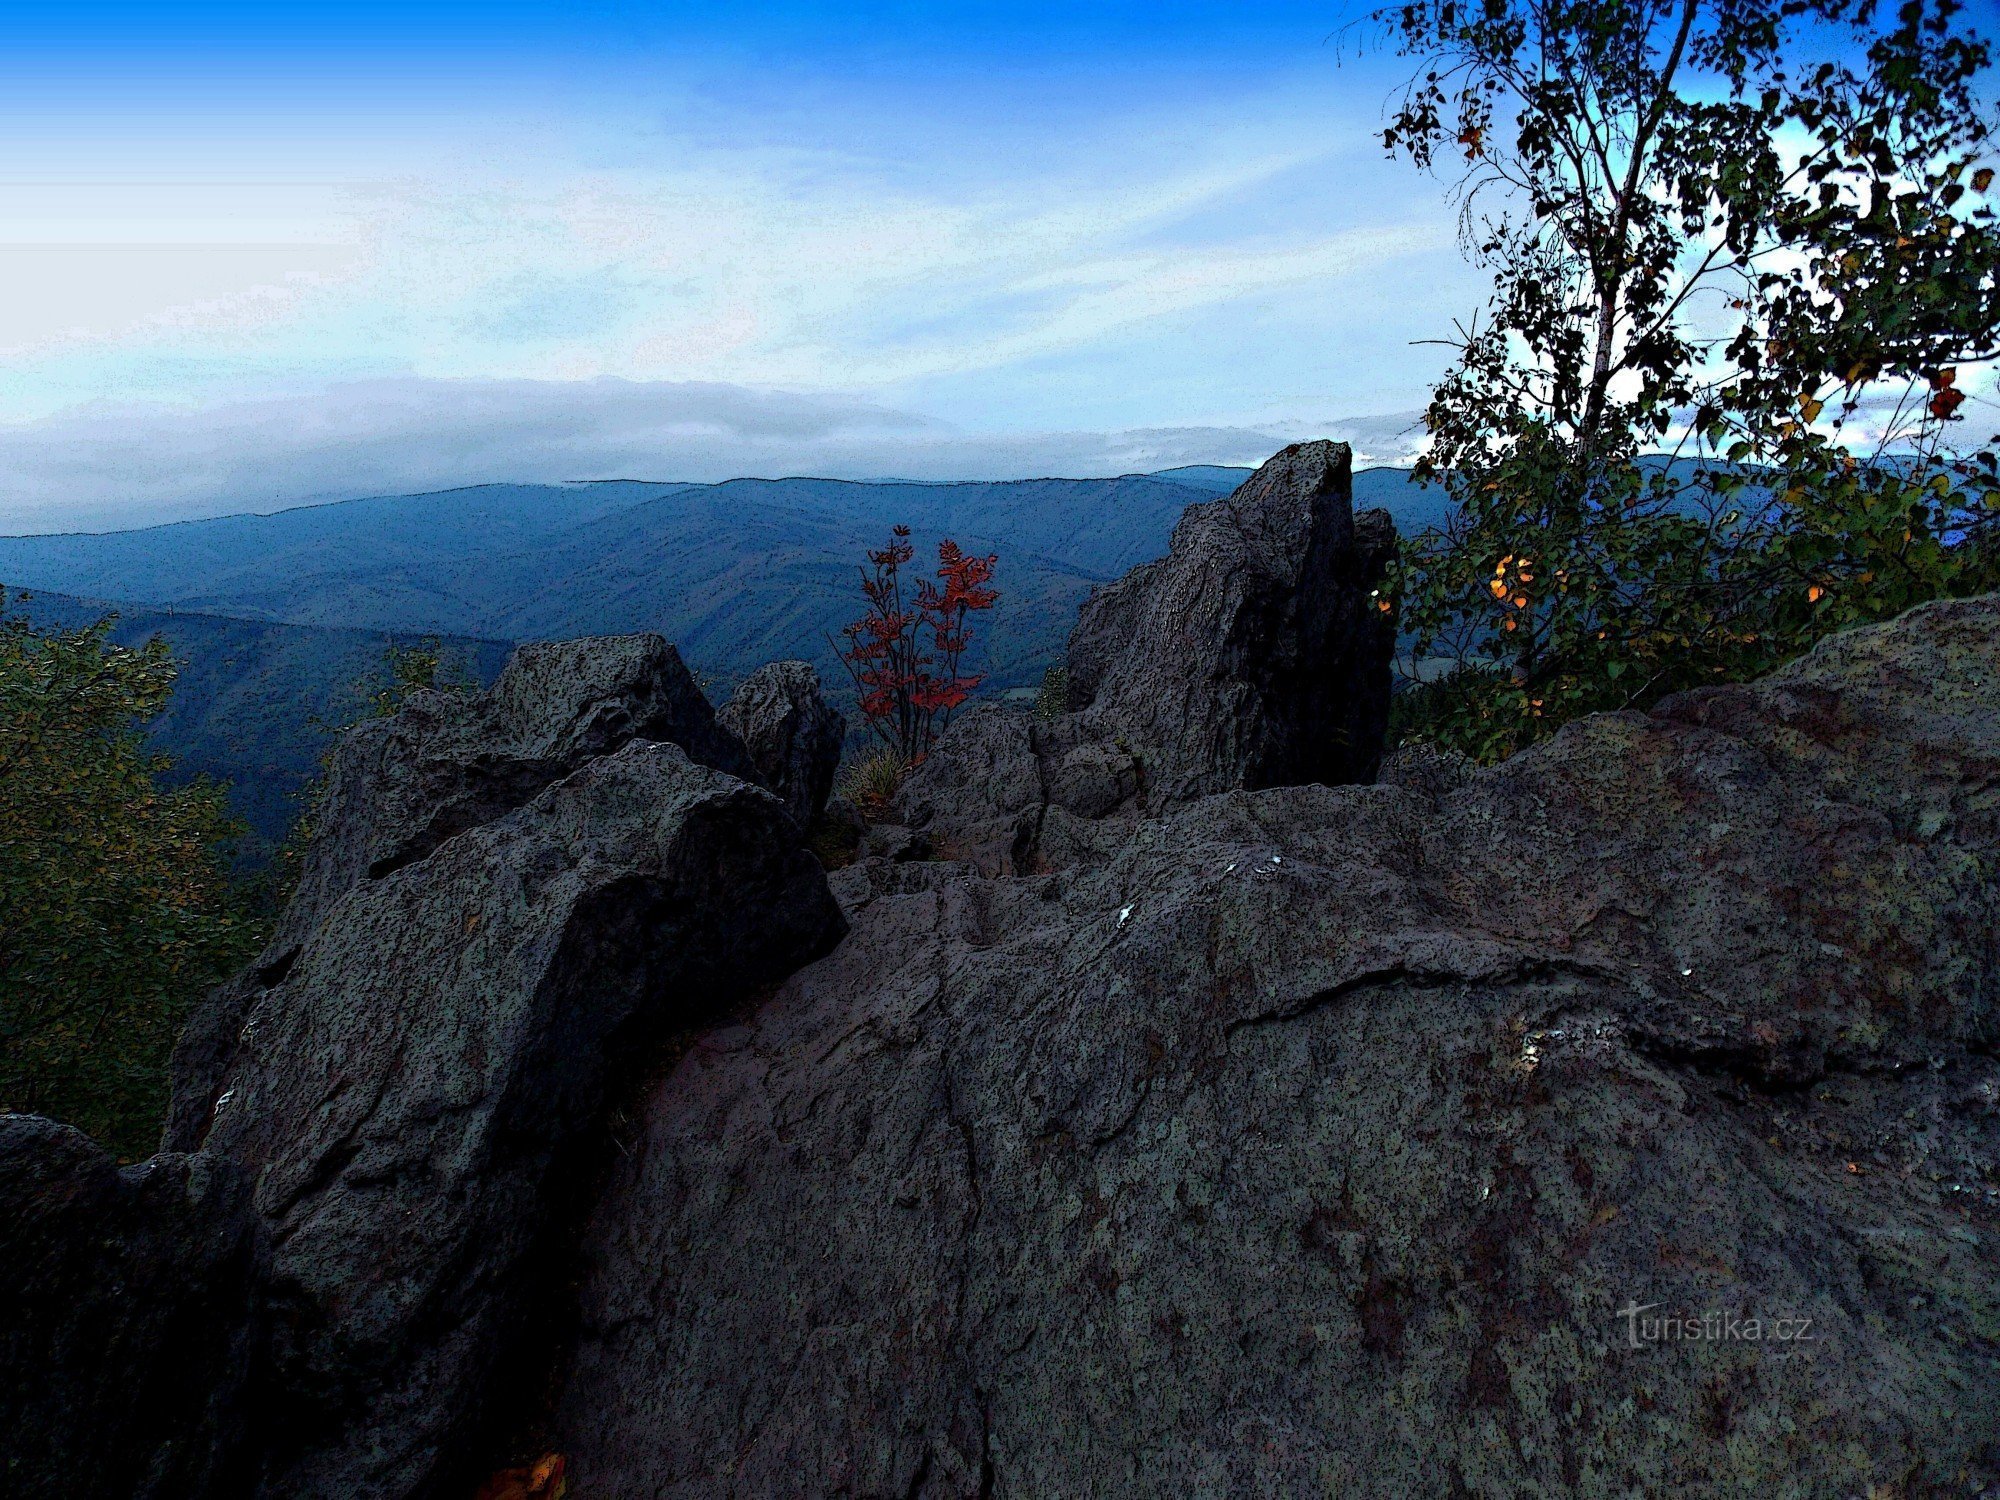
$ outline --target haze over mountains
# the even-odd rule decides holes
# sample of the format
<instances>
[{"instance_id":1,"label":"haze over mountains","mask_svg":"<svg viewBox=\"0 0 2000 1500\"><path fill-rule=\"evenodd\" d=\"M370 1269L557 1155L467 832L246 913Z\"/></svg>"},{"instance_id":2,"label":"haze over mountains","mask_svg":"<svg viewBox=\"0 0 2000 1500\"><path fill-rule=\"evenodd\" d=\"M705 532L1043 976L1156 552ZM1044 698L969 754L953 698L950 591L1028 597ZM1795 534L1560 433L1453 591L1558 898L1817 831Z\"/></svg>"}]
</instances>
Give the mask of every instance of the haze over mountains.
<instances>
[{"instance_id":1,"label":"haze over mountains","mask_svg":"<svg viewBox=\"0 0 2000 1500\"><path fill-rule=\"evenodd\" d=\"M852 699L826 638L859 613L855 568L897 523L912 526L920 567L940 536L999 557L1000 606L982 621L973 669L987 672L986 692L1032 687L1059 655L1078 606L1092 588L1159 554L1186 506L1231 491L1248 471L1199 466L1114 478L945 483L781 478L702 484L615 481L568 485L486 485L429 494L379 497L116 532L0 538L0 585L37 594L30 611L71 623L116 608L121 641L162 633L185 663L173 708L154 729L156 743L183 768L232 781L238 809L262 840L281 836L325 738L323 724L352 711L353 684L379 664L385 639L445 636L481 679L491 678L511 641L654 630L674 641L717 697L762 662L795 657L813 662L835 699ZM1356 507L1386 506L1405 530L1436 519L1442 502L1393 468L1355 475Z\"/></svg>"}]
</instances>

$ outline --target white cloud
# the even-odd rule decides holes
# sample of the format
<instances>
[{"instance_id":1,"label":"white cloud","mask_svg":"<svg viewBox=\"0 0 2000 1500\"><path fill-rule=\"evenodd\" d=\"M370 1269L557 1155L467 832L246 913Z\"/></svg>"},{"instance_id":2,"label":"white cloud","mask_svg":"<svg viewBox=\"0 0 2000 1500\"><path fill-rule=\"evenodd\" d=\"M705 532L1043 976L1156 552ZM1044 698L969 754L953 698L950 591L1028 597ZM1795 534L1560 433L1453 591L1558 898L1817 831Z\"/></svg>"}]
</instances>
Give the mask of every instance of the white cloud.
<instances>
[{"instance_id":1,"label":"white cloud","mask_svg":"<svg viewBox=\"0 0 2000 1500\"><path fill-rule=\"evenodd\" d=\"M1395 461L1406 416L1319 424L1289 422L1260 427L1181 427L1102 432L966 433L934 420L852 398L761 391L726 385L624 382L436 381L407 379L349 384L281 398L203 408L100 406L0 429L0 532L104 529L378 493L404 493L491 481L546 482L607 478L712 481L739 475L946 478L1118 474L1195 463L1252 464L1301 437L1329 435L1353 440L1362 463Z\"/></svg>"},{"instance_id":2,"label":"white cloud","mask_svg":"<svg viewBox=\"0 0 2000 1500\"><path fill-rule=\"evenodd\" d=\"M1166 128L1153 110L1098 119L1062 141L1039 136L1032 120L968 158L966 143L913 122L899 152L884 152L864 110L785 121L787 140L656 122L644 144L606 162L597 120L530 135L470 131L462 152L426 144L400 164L370 141L344 173L280 182L249 174L214 141L189 147L216 175L183 183L81 178L28 186L6 229L8 253L25 271L0 300L0 348L13 357L0 393L7 415L43 414L78 394L199 396L219 366L308 381L338 368L445 377L700 379L848 390L1034 358L1271 287L1308 286L1335 297L1343 276L1450 244L1444 205L1378 191L1384 169L1330 171L1352 149L1352 128L1327 132L1324 97L1282 96L1191 105Z\"/></svg>"},{"instance_id":3,"label":"white cloud","mask_svg":"<svg viewBox=\"0 0 2000 1500\"><path fill-rule=\"evenodd\" d=\"M1253 92L1034 105L995 98L981 118L954 118L942 94L899 105L831 85L787 108L755 93L698 107L622 100L559 118L440 117L430 137L323 118L292 128L250 120L179 142L68 132L61 181L19 184L0 254L0 483L0 529L80 527L445 483L631 473L692 479L766 470L950 475L1251 460L1329 411L1404 408L1421 397L1424 361L1408 348L1477 298L1453 251L1448 209L1361 147L1371 122L1329 69ZM118 169L143 149L145 173Z\"/></svg>"}]
</instances>

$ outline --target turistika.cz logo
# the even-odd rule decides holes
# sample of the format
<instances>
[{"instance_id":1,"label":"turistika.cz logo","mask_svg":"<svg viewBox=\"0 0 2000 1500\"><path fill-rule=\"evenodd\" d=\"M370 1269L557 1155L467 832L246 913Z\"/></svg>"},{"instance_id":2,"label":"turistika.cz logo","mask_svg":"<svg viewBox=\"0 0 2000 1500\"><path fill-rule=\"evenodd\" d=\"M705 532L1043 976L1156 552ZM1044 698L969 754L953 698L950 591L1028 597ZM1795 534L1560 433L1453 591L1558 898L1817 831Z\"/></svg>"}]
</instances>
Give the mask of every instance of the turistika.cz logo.
<instances>
[{"instance_id":1,"label":"turistika.cz logo","mask_svg":"<svg viewBox=\"0 0 2000 1500\"><path fill-rule=\"evenodd\" d=\"M1712 1310L1697 1314L1655 1313L1663 1304L1639 1304L1630 1300L1618 1315L1625 1320L1628 1345L1634 1349L1657 1343L1730 1342L1792 1344L1815 1342L1812 1317L1796 1315L1765 1317Z\"/></svg>"}]
</instances>

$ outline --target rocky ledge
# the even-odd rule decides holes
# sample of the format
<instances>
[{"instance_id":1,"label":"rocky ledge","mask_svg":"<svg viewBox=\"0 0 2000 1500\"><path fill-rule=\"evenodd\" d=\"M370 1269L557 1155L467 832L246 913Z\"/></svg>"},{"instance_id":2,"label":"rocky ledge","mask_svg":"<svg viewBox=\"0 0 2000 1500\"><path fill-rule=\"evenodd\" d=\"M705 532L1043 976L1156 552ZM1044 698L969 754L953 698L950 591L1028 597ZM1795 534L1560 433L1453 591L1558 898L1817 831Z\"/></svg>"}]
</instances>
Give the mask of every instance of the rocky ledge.
<instances>
[{"instance_id":1,"label":"rocky ledge","mask_svg":"<svg viewBox=\"0 0 2000 1500\"><path fill-rule=\"evenodd\" d=\"M121 1173L72 1130L23 1118L0 1123L0 1253L22 1270L0 1294L0 1345L7 1416L18 1483L72 1495L467 1496L504 1464L561 1452L576 1496L1967 1494L2000 1485L2000 897L2000 597L1938 604L1839 638L1770 678L1585 721L1491 771L1408 750L1377 767L1389 629L1369 592L1388 542L1380 522L1349 514L1343 450L1306 444L1181 524L1171 554L1099 596L1072 641L1075 711L1050 722L984 711L957 725L898 803L907 837L826 879L779 796L752 784L813 740L817 715L790 674L747 695L779 721L732 770L686 723L642 718L423 850L325 897L225 1003L184 1073L172 1153ZM576 646L613 700L629 648ZM383 846L439 824L437 803L415 796Z\"/></svg>"}]
</instances>

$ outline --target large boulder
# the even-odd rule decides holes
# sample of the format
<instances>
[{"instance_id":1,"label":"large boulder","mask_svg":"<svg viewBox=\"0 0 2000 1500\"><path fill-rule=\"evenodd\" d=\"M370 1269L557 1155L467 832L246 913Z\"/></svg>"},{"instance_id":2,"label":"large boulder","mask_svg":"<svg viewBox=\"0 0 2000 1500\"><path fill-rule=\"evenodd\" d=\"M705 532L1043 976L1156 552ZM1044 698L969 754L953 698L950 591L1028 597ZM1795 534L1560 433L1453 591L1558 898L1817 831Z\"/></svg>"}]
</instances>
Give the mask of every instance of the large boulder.
<instances>
[{"instance_id":1,"label":"large boulder","mask_svg":"<svg viewBox=\"0 0 2000 1500\"><path fill-rule=\"evenodd\" d=\"M614 1115L685 1031L709 1022L834 944L844 927L819 868L773 795L692 761L678 746L638 741L585 764L514 812L457 834L422 859L352 885L324 914L284 974L259 995L223 1079L203 1153L239 1165L256 1180L255 1209L271 1239L272 1389L283 1399L263 1493L275 1496L381 1497L472 1492L478 1473L527 1429L548 1378L565 1309L569 1247L616 1145Z\"/></svg>"},{"instance_id":2,"label":"large boulder","mask_svg":"<svg viewBox=\"0 0 2000 1500\"><path fill-rule=\"evenodd\" d=\"M1046 718L984 710L965 715L905 782L890 816L988 873L1024 873L1102 861L1134 820L1216 792L1286 785L1367 783L1376 775L1386 728L1395 623L1378 590L1396 542L1387 513L1352 514L1349 448L1315 441L1286 448L1228 497L1189 506L1175 530L1167 556L1133 570L1086 602L1068 646L1069 712Z\"/></svg>"},{"instance_id":3,"label":"large boulder","mask_svg":"<svg viewBox=\"0 0 2000 1500\"><path fill-rule=\"evenodd\" d=\"M230 1162L167 1154L121 1170L107 1152L68 1126L29 1115L0 1116L0 1465L12 1493L89 1500L163 1500L246 1493L253 1471L252 1408L261 1325L253 1292L262 1251L247 1177Z\"/></svg>"},{"instance_id":4,"label":"large boulder","mask_svg":"<svg viewBox=\"0 0 2000 1500\"><path fill-rule=\"evenodd\" d=\"M717 717L718 724L742 743L756 776L779 797L801 828L808 827L826 806L845 739L845 720L823 700L817 675L808 663L790 660L764 666L742 681Z\"/></svg>"},{"instance_id":5,"label":"large boulder","mask_svg":"<svg viewBox=\"0 0 2000 1500\"><path fill-rule=\"evenodd\" d=\"M173 1055L173 1096L163 1144L167 1150L194 1150L201 1144L244 1020L265 990L281 980L315 929L351 888L417 862L453 836L510 813L577 768L636 740L678 744L696 761L747 779L756 776L741 744L723 728L673 646L655 634L525 644L515 650L493 687L481 695L419 690L394 715L361 723L339 737L296 889L259 960L208 996L187 1023Z\"/></svg>"},{"instance_id":6,"label":"large boulder","mask_svg":"<svg viewBox=\"0 0 2000 1500\"><path fill-rule=\"evenodd\" d=\"M1087 600L1068 644L1070 708L1087 711L1104 737L1124 740L1143 755L1152 806L1158 807L1221 791L1286 785L1366 783L1374 779L1386 728L1395 627L1377 592L1396 545L1393 524L1383 511L1352 514L1350 450L1346 444L1318 441L1288 446L1227 497L1189 507L1174 532L1167 557L1130 573Z\"/></svg>"},{"instance_id":7,"label":"large boulder","mask_svg":"<svg viewBox=\"0 0 2000 1500\"><path fill-rule=\"evenodd\" d=\"M739 1022L709 1031L652 1087L591 1219L581 1268L583 1325L553 1429L579 1493L703 1496L830 1493L926 1496L1280 1494L1980 1493L2000 1482L2000 1064L1993 1059L2000 1000L2000 597L1925 607L1886 627L1844 635L1769 680L1583 721L1493 771L1412 763L1389 785L1231 791L1138 823L1101 866L993 880L963 862L865 863L840 873L851 936Z\"/></svg>"},{"instance_id":8,"label":"large boulder","mask_svg":"<svg viewBox=\"0 0 2000 1500\"><path fill-rule=\"evenodd\" d=\"M750 780L753 774L741 744L716 725L714 712L673 646L655 634L528 643L515 649L494 685L481 695L420 690L394 715L362 723L341 736L334 755L316 831L275 945L303 942L333 902L360 880L374 879L421 858L456 833L478 826L521 806L557 779L635 739L678 744L696 761Z\"/></svg>"}]
</instances>

